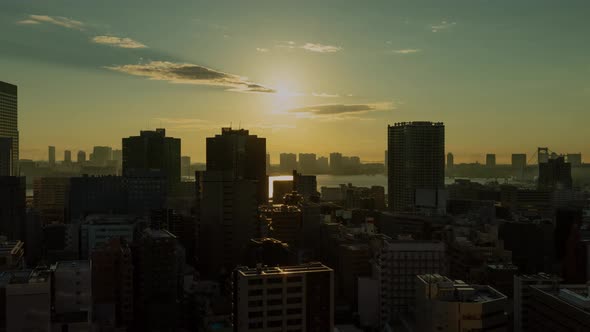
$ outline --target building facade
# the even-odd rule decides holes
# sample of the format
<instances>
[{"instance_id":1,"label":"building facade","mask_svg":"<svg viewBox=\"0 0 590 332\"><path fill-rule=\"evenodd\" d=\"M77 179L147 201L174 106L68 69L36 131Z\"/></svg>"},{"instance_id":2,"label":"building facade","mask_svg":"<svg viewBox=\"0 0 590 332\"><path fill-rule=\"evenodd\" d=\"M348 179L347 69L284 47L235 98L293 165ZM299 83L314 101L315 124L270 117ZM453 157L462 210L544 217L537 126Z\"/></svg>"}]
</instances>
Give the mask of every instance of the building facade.
<instances>
[{"instance_id":1,"label":"building facade","mask_svg":"<svg viewBox=\"0 0 590 332\"><path fill-rule=\"evenodd\" d=\"M18 117L18 90L17 86L4 82L0 81L0 138L10 138L9 144L11 145L10 154L10 174L0 174L1 177L3 175L8 176L18 176L19 144Z\"/></svg>"}]
</instances>

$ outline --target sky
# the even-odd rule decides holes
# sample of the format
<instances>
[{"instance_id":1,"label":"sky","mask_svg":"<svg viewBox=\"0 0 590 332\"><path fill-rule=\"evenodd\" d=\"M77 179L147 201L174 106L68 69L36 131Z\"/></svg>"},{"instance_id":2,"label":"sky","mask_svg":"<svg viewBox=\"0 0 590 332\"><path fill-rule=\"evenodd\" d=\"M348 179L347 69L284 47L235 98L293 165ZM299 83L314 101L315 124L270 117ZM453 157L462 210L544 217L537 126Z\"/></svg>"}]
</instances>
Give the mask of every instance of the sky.
<instances>
[{"instance_id":1,"label":"sky","mask_svg":"<svg viewBox=\"0 0 590 332\"><path fill-rule=\"evenodd\" d=\"M511 153L528 153L530 157L540 145L559 153L580 152L590 157L590 79L590 22L587 18L589 0L388 0L384 1L304 0L293 1L267 0L164 1L158 0L0 0L0 80L19 85L19 120L21 158L47 159L47 145L56 145L59 157L64 149L89 151L96 145L121 146L121 138L138 134L142 130L165 127L169 136L182 138L182 155L190 155L193 161L205 161L205 140L227 126L249 129L251 133L267 138L267 150L276 164L279 152L358 155L364 161L383 161L388 124L407 121L443 121L446 126L446 151L454 153L456 162L484 162L486 153L497 153L499 162L507 162Z\"/></svg>"}]
</instances>

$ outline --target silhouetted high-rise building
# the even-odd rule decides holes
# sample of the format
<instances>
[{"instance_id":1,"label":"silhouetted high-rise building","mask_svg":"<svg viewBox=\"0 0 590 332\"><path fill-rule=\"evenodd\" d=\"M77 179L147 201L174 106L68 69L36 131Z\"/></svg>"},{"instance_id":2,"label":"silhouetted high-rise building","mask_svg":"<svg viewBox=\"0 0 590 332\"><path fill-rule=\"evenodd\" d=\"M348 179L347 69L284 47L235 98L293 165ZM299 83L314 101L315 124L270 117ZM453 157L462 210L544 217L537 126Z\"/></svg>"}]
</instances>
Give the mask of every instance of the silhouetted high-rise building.
<instances>
[{"instance_id":1,"label":"silhouetted high-rise building","mask_svg":"<svg viewBox=\"0 0 590 332\"><path fill-rule=\"evenodd\" d=\"M389 209L395 211L413 210L415 201L415 194L417 189L430 189L435 190L444 188L445 146L445 128L443 123L423 122L409 122L405 123L397 123L392 126L388 126L388 149L389 153L388 178Z\"/></svg>"},{"instance_id":2,"label":"silhouetted high-rise building","mask_svg":"<svg viewBox=\"0 0 590 332\"><path fill-rule=\"evenodd\" d=\"M182 267L184 263L184 256L175 236L168 231L148 228L142 232L140 237L134 244L132 252L134 265L134 303L135 327L137 331L157 330L162 331L174 331L177 323L179 292L182 288Z\"/></svg>"},{"instance_id":3,"label":"silhouetted high-rise building","mask_svg":"<svg viewBox=\"0 0 590 332\"><path fill-rule=\"evenodd\" d=\"M547 162L539 164L539 171L538 184L540 188L547 189L571 189L573 184L572 182L571 165L565 161L564 157L560 156L560 157L547 159Z\"/></svg>"},{"instance_id":4,"label":"silhouetted high-rise building","mask_svg":"<svg viewBox=\"0 0 590 332\"><path fill-rule=\"evenodd\" d=\"M249 243L250 239L260 237L258 216L257 187L258 183L254 180L236 179L231 173L223 172L206 171L196 173L196 177L200 210L198 224L197 254L201 273L208 276L216 276L220 273L228 273L240 264L245 249Z\"/></svg>"},{"instance_id":5,"label":"silhouetted high-rise building","mask_svg":"<svg viewBox=\"0 0 590 332\"><path fill-rule=\"evenodd\" d=\"M495 167L496 165L496 155L494 154L487 154L486 157L486 166L489 167Z\"/></svg>"},{"instance_id":6,"label":"silhouetted high-rise building","mask_svg":"<svg viewBox=\"0 0 590 332\"><path fill-rule=\"evenodd\" d=\"M67 163L71 163L72 159L71 158L71 151L69 150L65 150L64 153L64 162Z\"/></svg>"},{"instance_id":7,"label":"silhouetted high-rise building","mask_svg":"<svg viewBox=\"0 0 590 332\"><path fill-rule=\"evenodd\" d=\"M48 149L48 161L50 165L55 165L56 157L56 151L55 146L49 146Z\"/></svg>"},{"instance_id":8,"label":"silhouetted high-rise building","mask_svg":"<svg viewBox=\"0 0 590 332\"><path fill-rule=\"evenodd\" d=\"M86 152L84 151L78 151L77 156L77 161L78 163L82 163L86 162Z\"/></svg>"},{"instance_id":9,"label":"silhouetted high-rise building","mask_svg":"<svg viewBox=\"0 0 590 332\"><path fill-rule=\"evenodd\" d=\"M18 115L18 89L16 85L14 85L0 81L0 138L9 138L11 147L10 152L11 156L10 160L11 174L2 174L2 161L0 158L0 175L17 176L18 174L19 146ZM2 148L0 143L0 156L2 153Z\"/></svg>"},{"instance_id":10,"label":"silhouetted high-rise building","mask_svg":"<svg viewBox=\"0 0 590 332\"><path fill-rule=\"evenodd\" d=\"M454 157L453 153L448 152L450 153L447 154L447 165L446 163L447 169L452 169L454 166Z\"/></svg>"},{"instance_id":11,"label":"silhouetted high-rise building","mask_svg":"<svg viewBox=\"0 0 590 332\"><path fill-rule=\"evenodd\" d=\"M93 148L93 152L90 159L92 163L99 166L103 166L106 165L109 160L112 160L112 148L107 146L96 146Z\"/></svg>"},{"instance_id":12,"label":"silhouetted high-rise building","mask_svg":"<svg viewBox=\"0 0 590 332\"><path fill-rule=\"evenodd\" d=\"M286 174L290 174L292 171L297 169L297 158L296 154L292 153L281 153L280 156L280 171Z\"/></svg>"},{"instance_id":13,"label":"silhouetted high-rise building","mask_svg":"<svg viewBox=\"0 0 590 332\"><path fill-rule=\"evenodd\" d=\"M181 176L190 176L194 174L191 174L191 157L189 156L182 156L181 159Z\"/></svg>"},{"instance_id":14,"label":"silhouetted high-rise building","mask_svg":"<svg viewBox=\"0 0 590 332\"><path fill-rule=\"evenodd\" d=\"M52 322L55 330L62 331L74 331L75 328L83 331L87 331L91 329L92 319L92 274L90 261L86 260L78 261L61 261L56 263L51 269L53 273L52 283L53 293L53 313Z\"/></svg>"},{"instance_id":15,"label":"silhouetted high-rise building","mask_svg":"<svg viewBox=\"0 0 590 332\"><path fill-rule=\"evenodd\" d=\"M293 190L300 194L305 200L309 200L313 197L320 197L317 189L317 179L315 175L303 175L297 171L293 171Z\"/></svg>"},{"instance_id":16,"label":"silhouetted high-rise building","mask_svg":"<svg viewBox=\"0 0 590 332\"><path fill-rule=\"evenodd\" d=\"M114 149L116 150L112 150L112 159L113 161L122 162L122 154L123 156L122 150L118 149Z\"/></svg>"},{"instance_id":17,"label":"silhouetted high-rise building","mask_svg":"<svg viewBox=\"0 0 590 332\"><path fill-rule=\"evenodd\" d=\"M6 137L0 137L0 176L12 176L14 168L13 167L13 155L12 151L13 147L12 142L12 138Z\"/></svg>"},{"instance_id":18,"label":"silhouetted high-rise building","mask_svg":"<svg viewBox=\"0 0 590 332\"><path fill-rule=\"evenodd\" d=\"M222 133L213 137L208 137L206 141L206 167L207 171L220 171L231 175L235 179L242 180L250 180L257 181L257 198L258 204L266 204L268 201L268 178L266 174L266 139L255 135L250 135L248 130L242 129L222 128Z\"/></svg>"},{"instance_id":19,"label":"silhouetted high-rise building","mask_svg":"<svg viewBox=\"0 0 590 332\"><path fill-rule=\"evenodd\" d=\"M334 153L330 153L329 158L330 165L330 169L333 173L337 173L342 171L344 165L342 153L335 152Z\"/></svg>"},{"instance_id":20,"label":"silhouetted high-rise building","mask_svg":"<svg viewBox=\"0 0 590 332\"><path fill-rule=\"evenodd\" d=\"M34 187L34 192L33 207L39 212L41 220L43 224L60 223L60 224L66 222L68 213L67 211L69 198L70 183L70 179L66 178L52 177L45 177L43 178L35 178L33 183Z\"/></svg>"},{"instance_id":21,"label":"silhouetted high-rise building","mask_svg":"<svg viewBox=\"0 0 590 332\"><path fill-rule=\"evenodd\" d=\"M0 176L0 235L6 236L10 240L24 240L24 229L26 217L26 182L24 177Z\"/></svg>"},{"instance_id":22,"label":"silhouetted high-rise building","mask_svg":"<svg viewBox=\"0 0 590 332\"><path fill-rule=\"evenodd\" d=\"M180 181L181 164L181 142L179 138L166 137L165 129L157 129L154 131L141 131L139 136L134 136L122 139L123 151L123 175L128 177L136 174L159 170L163 176L166 176L170 184L175 183Z\"/></svg>"}]
</instances>

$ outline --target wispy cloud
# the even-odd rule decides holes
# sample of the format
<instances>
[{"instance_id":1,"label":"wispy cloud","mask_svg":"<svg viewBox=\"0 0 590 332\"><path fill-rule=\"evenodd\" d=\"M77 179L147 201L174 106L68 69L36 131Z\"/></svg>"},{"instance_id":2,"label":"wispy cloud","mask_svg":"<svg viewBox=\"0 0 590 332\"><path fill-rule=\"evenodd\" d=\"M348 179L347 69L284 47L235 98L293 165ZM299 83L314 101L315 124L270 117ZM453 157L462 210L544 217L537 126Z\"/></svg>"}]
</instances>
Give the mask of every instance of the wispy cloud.
<instances>
[{"instance_id":1,"label":"wispy cloud","mask_svg":"<svg viewBox=\"0 0 590 332\"><path fill-rule=\"evenodd\" d=\"M333 53L338 52L342 50L342 48L338 46L320 44L318 43L307 43L300 47L308 51L320 53Z\"/></svg>"},{"instance_id":2,"label":"wispy cloud","mask_svg":"<svg viewBox=\"0 0 590 332\"><path fill-rule=\"evenodd\" d=\"M437 32L439 31L448 29L456 25L456 22L454 22L442 21L441 23L432 25L430 27L432 32Z\"/></svg>"},{"instance_id":3,"label":"wispy cloud","mask_svg":"<svg viewBox=\"0 0 590 332\"><path fill-rule=\"evenodd\" d=\"M113 36L107 36L101 35L103 36L96 36L91 40L95 43L107 45L115 47L124 48L134 49L143 48L147 48L147 46L140 42L134 40L130 38L124 38Z\"/></svg>"},{"instance_id":4,"label":"wispy cloud","mask_svg":"<svg viewBox=\"0 0 590 332\"><path fill-rule=\"evenodd\" d=\"M395 108L392 102L383 102L381 103L353 104L327 104L307 106L288 110L287 112L291 113L303 118L340 120L351 119L360 119L359 115L361 115L373 112L393 110Z\"/></svg>"},{"instance_id":5,"label":"wispy cloud","mask_svg":"<svg viewBox=\"0 0 590 332\"><path fill-rule=\"evenodd\" d=\"M329 45L317 43L312 43L308 42L303 44L298 44L293 41L281 41L277 43L276 47L280 48L295 49L302 49L310 52L321 53L335 53L341 51L343 48L339 46Z\"/></svg>"},{"instance_id":6,"label":"wispy cloud","mask_svg":"<svg viewBox=\"0 0 590 332\"><path fill-rule=\"evenodd\" d=\"M422 51L419 49L397 49L399 50L395 50L391 51L392 53L405 55L408 54L412 54L417 53Z\"/></svg>"},{"instance_id":7,"label":"wispy cloud","mask_svg":"<svg viewBox=\"0 0 590 332\"><path fill-rule=\"evenodd\" d=\"M46 23L55 25L70 29L80 30L84 30L84 24L83 22L64 17L59 16L37 15L28 15L29 17L16 23L21 24L37 24Z\"/></svg>"},{"instance_id":8,"label":"wispy cloud","mask_svg":"<svg viewBox=\"0 0 590 332\"><path fill-rule=\"evenodd\" d=\"M340 95L338 94L332 94L324 92L316 93L318 92L313 92L312 95L314 97L334 98L340 97Z\"/></svg>"},{"instance_id":9,"label":"wispy cloud","mask_svg":"<svg viewBox=\"0 0 590 332\"><path fill-rule=\"evenodd\" d=\"M268 48L256 48L256 51L262 53L266 53L270 51Z\"/></svg>"},{"instance_id":10,"label":"wispy cloud","mask_svg":"<svg viewBox=\"0 0 590 332\"><path fill-rule=\"evenodd\" d=\"M163 61L152 61L145 64L114 66L105 68L131 75L146 77L153 80L159 80L168 81L173 83L203 85L225 87L228 91L252 93L276 93L274 89L250 81L245 77L222 72L202 66L188 63L178 63Z\"/></svg>"}]
</instances>

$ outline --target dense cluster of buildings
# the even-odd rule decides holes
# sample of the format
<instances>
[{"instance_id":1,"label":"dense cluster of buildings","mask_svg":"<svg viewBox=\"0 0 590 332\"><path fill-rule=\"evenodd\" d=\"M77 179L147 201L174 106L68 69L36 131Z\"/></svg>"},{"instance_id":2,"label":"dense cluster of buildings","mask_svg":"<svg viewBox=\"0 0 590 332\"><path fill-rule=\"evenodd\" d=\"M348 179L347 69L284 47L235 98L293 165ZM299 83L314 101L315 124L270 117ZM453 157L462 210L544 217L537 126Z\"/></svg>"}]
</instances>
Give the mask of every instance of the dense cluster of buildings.
<instances>
[{"instance_id":1,"label":"dense cluster of buildings","mask_svg":"<svg viewBox=\"0 0 590 332\"><path fill-rule=\"evenodd\" d=\"M553 155L545 147L539 150L537 181L511 184L473 182L463 179L446 186L444 173L455 168L453 154L445 154L445 128L442 123L424 122L398 123L388 126L387 186L358 187L353 184L318 188L316 174L329 170L335 174L357 173L361 160L334 152L328 159L309 154L281 154L280 170L294 175L292 180L273 182L273 197L269 199L269 161L265 140L244 129L223 128L220 134L207 138L206 165L202 170L193 169L189 158L181 156L181 140L168 136L163 128L122 139L122 150L96 146L89 159L81 150L73 162L71 150L64 153L64 162L56 163L55 148L50 147L47 165L54 171L46 174L32 172L27 161L18 162L17 87L0 83L0 311L0 330L15 331L424 331L584 331L590 329L590 297L587 282L590 278L590 196L571 175L581 157ZM513 155L513 168L528 169L526 155ZM494 154L486 157L486 167L497 167ZM32 183L33 195L27 195L27 182ZM76 172L54 172L69 167Z\"/></svg>"}]
</instances>

